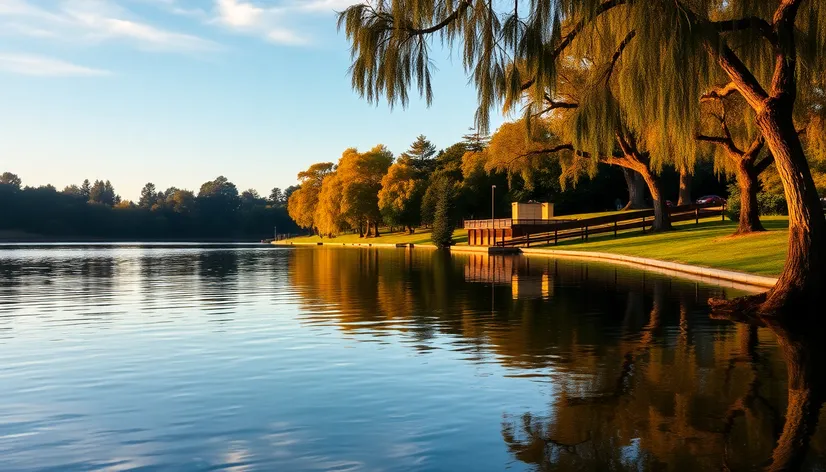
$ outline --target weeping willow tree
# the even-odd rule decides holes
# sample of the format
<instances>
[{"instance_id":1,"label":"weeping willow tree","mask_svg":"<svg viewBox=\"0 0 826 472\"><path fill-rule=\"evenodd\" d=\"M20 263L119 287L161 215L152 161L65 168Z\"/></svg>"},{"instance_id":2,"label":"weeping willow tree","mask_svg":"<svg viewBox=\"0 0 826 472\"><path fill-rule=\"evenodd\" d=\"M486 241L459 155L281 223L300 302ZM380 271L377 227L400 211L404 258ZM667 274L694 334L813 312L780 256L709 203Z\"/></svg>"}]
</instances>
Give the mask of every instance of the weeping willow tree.
<instances>
[{"instance_id":1,"label":"weeping willow tree","mask_svg":"<svg viewBox=\"0 0 826 472\"><path fill-rule=\"evenodd\" d=\"M763 152L765 140L754 125L754 115L739 96L710 99L706 101L707 112L699 126L700 132L697 136L697 140L713 146L715 169L720 173L734 176L740 191L740 210L738 228L736 234L745 234L765 230L760 220L757 197L760 186L759 177L773 162L772 154Z\"/></svg>"},{"instance_id":2,"label":"weeping willow tree","mask_svg":"<svg viewBox=\"0 0 826 472\"><path fill-rule=\"evenodd\" d=\"M490 109L522 96L524 82L533 81L533 107L541 107L547 95L554 97L560 60L570 56L604 58L626 41L612 94L622 106L622 122L643 149L653 168L677 158L692 159L696 148L694 124L699 121L701 96L741 95L755 114L755 123L775 161L789 205L789 247L786 265L775 288L750 304L764 313L810 313L826 296L826 221L794 118L797 95L818 93L816 83L824 76L826 48L826 4L819 0L662 0L539 0L503 2L477 0L374 0L351 7L339 15L339 27L344 29L352 47L351 77L354 88L370 101L385 97L391 105L406 104L413 86L428 102L432 101L430 46L433 38L448 48L458 48L478 93L477 126L488 129ZM599 132L581 140L607 148L610 142ZM595 120L599 115L595 109L583 114ZM605 124L594 127L606 132Z\"/></svg>"}]
</instances>

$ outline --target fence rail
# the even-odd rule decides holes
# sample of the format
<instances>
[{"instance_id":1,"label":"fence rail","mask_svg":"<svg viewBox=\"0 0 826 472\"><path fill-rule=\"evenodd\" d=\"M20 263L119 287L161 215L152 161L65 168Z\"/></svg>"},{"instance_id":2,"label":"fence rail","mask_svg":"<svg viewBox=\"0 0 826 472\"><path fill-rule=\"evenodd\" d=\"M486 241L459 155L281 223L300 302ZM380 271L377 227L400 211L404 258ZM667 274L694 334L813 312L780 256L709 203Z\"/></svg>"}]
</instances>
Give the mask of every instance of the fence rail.
<instances>
[{"instance_id":1,"label":"fence rail","mask_svg":"<svg viewBox=\"0 0 826 472\"><path fill-rule=\"evenodd\" d=\"M513 246L524 246L528 247L532 244L557 244L559 240L579 238L587 241L589 236L597 234L612 233L616 236L619 231L641 228L644 233L654 222L654 213L652 209L584 219L566 221L551 225L542 231L501 241L497 241L495 245L500 247ZM690 221L694 219L697 224L701 218L707 218L713 216L721 216L725 220L725 206L710 204L693 204L669 208L670 217L672 222Z\"/></svg>"},{"instance_id":2,"label":"fence rail","mask_svg":"<svg viewBox=\"0 0 826 472\"><path fill-rule=\"evenodd\" d=\"M566 222L577 221L570 219L514 219L506 218L508 219L466 220L463 223L463 229L507 229L516 226L548 226Z\"/></svg>"}]
</instances>

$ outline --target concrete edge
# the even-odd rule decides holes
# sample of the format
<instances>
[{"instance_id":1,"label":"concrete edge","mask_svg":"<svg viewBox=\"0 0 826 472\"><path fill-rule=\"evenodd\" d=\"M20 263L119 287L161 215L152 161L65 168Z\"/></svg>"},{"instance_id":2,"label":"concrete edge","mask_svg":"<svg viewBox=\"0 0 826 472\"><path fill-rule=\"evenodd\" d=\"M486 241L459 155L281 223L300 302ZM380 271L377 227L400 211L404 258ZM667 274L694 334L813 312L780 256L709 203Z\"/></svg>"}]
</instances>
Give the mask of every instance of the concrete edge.
<instances>
[{"instance_id":1,"label":"concrete edge","mask_svg":"<svg viewBox=\"0 0 826 472\"><path fill-rule=\"evenodd\" d=\"M522 254L538 256L579 258L603 260L641 267L646 267L659 269L677 274L686 274L695 276L704 281L715 280L721 280L740 284L751 287L770 288L777 282L777 278L749 274L741 272L724 270L692 265L617 254L586 251L576 251L522 248Z\"/></svg>"}]
</instances>

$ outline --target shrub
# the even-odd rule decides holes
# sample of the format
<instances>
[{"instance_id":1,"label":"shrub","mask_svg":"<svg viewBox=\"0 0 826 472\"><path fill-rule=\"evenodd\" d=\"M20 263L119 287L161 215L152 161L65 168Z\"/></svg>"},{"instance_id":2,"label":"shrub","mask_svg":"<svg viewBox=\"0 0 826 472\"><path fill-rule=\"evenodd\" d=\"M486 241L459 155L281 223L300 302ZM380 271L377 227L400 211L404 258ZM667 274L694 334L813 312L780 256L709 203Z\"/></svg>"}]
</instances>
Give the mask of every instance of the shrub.
<instances>
[{"instance_id":1,"label":"shrub","mask_svg":"<svg viewBox=\"0 0 826 472\"><path fill-rule=\"evenodd\" d=\"M788 215L788 210L787 203L784 195L764 192L759 192L757 196L758 207L758 211L761 216L774 215ZM738 221L740 212L740 187L733 183L728 186L729 196L727 202L727 216L733 221Z\"/></svg>"}]
</instances>

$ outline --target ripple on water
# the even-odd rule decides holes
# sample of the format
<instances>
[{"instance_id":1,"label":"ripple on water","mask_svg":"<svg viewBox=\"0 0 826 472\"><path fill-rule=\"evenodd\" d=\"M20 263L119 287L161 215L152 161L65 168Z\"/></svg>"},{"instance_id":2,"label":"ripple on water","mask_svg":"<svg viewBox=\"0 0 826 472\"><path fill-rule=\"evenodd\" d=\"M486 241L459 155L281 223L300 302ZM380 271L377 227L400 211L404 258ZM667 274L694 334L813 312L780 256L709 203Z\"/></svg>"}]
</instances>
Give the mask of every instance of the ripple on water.
<instances>
[{"instance_id":1,"label":"ripple on water","mask_svg":"<svg viewBox=\"0 0 826 472\"><path fill-rule=\"evenodd\" d=\"M450 256L430 251L324 250L270 250L253 246L129 245L0 246L0 466L0 470L390 470L543 470L551 459L560 470L594 465L590 457L620 457L644 470L663 463L698 470L721 461L724 441L717 435L728 408L748 389L751 372L757 372L765 405L783 409L785 367L770 333L758 332L758 370L740 354L742 333L730 324L709 320L704 301L710 296L731 295L726 290L598 264L481 256ZM731 446L749 467L768 458L774 443L768 410L756 410L733 424ZM572 444L589 439L569 452L548 449L546 439ZM825 442L818 432L814 450Z\"/></svg>"}]
</instances>

